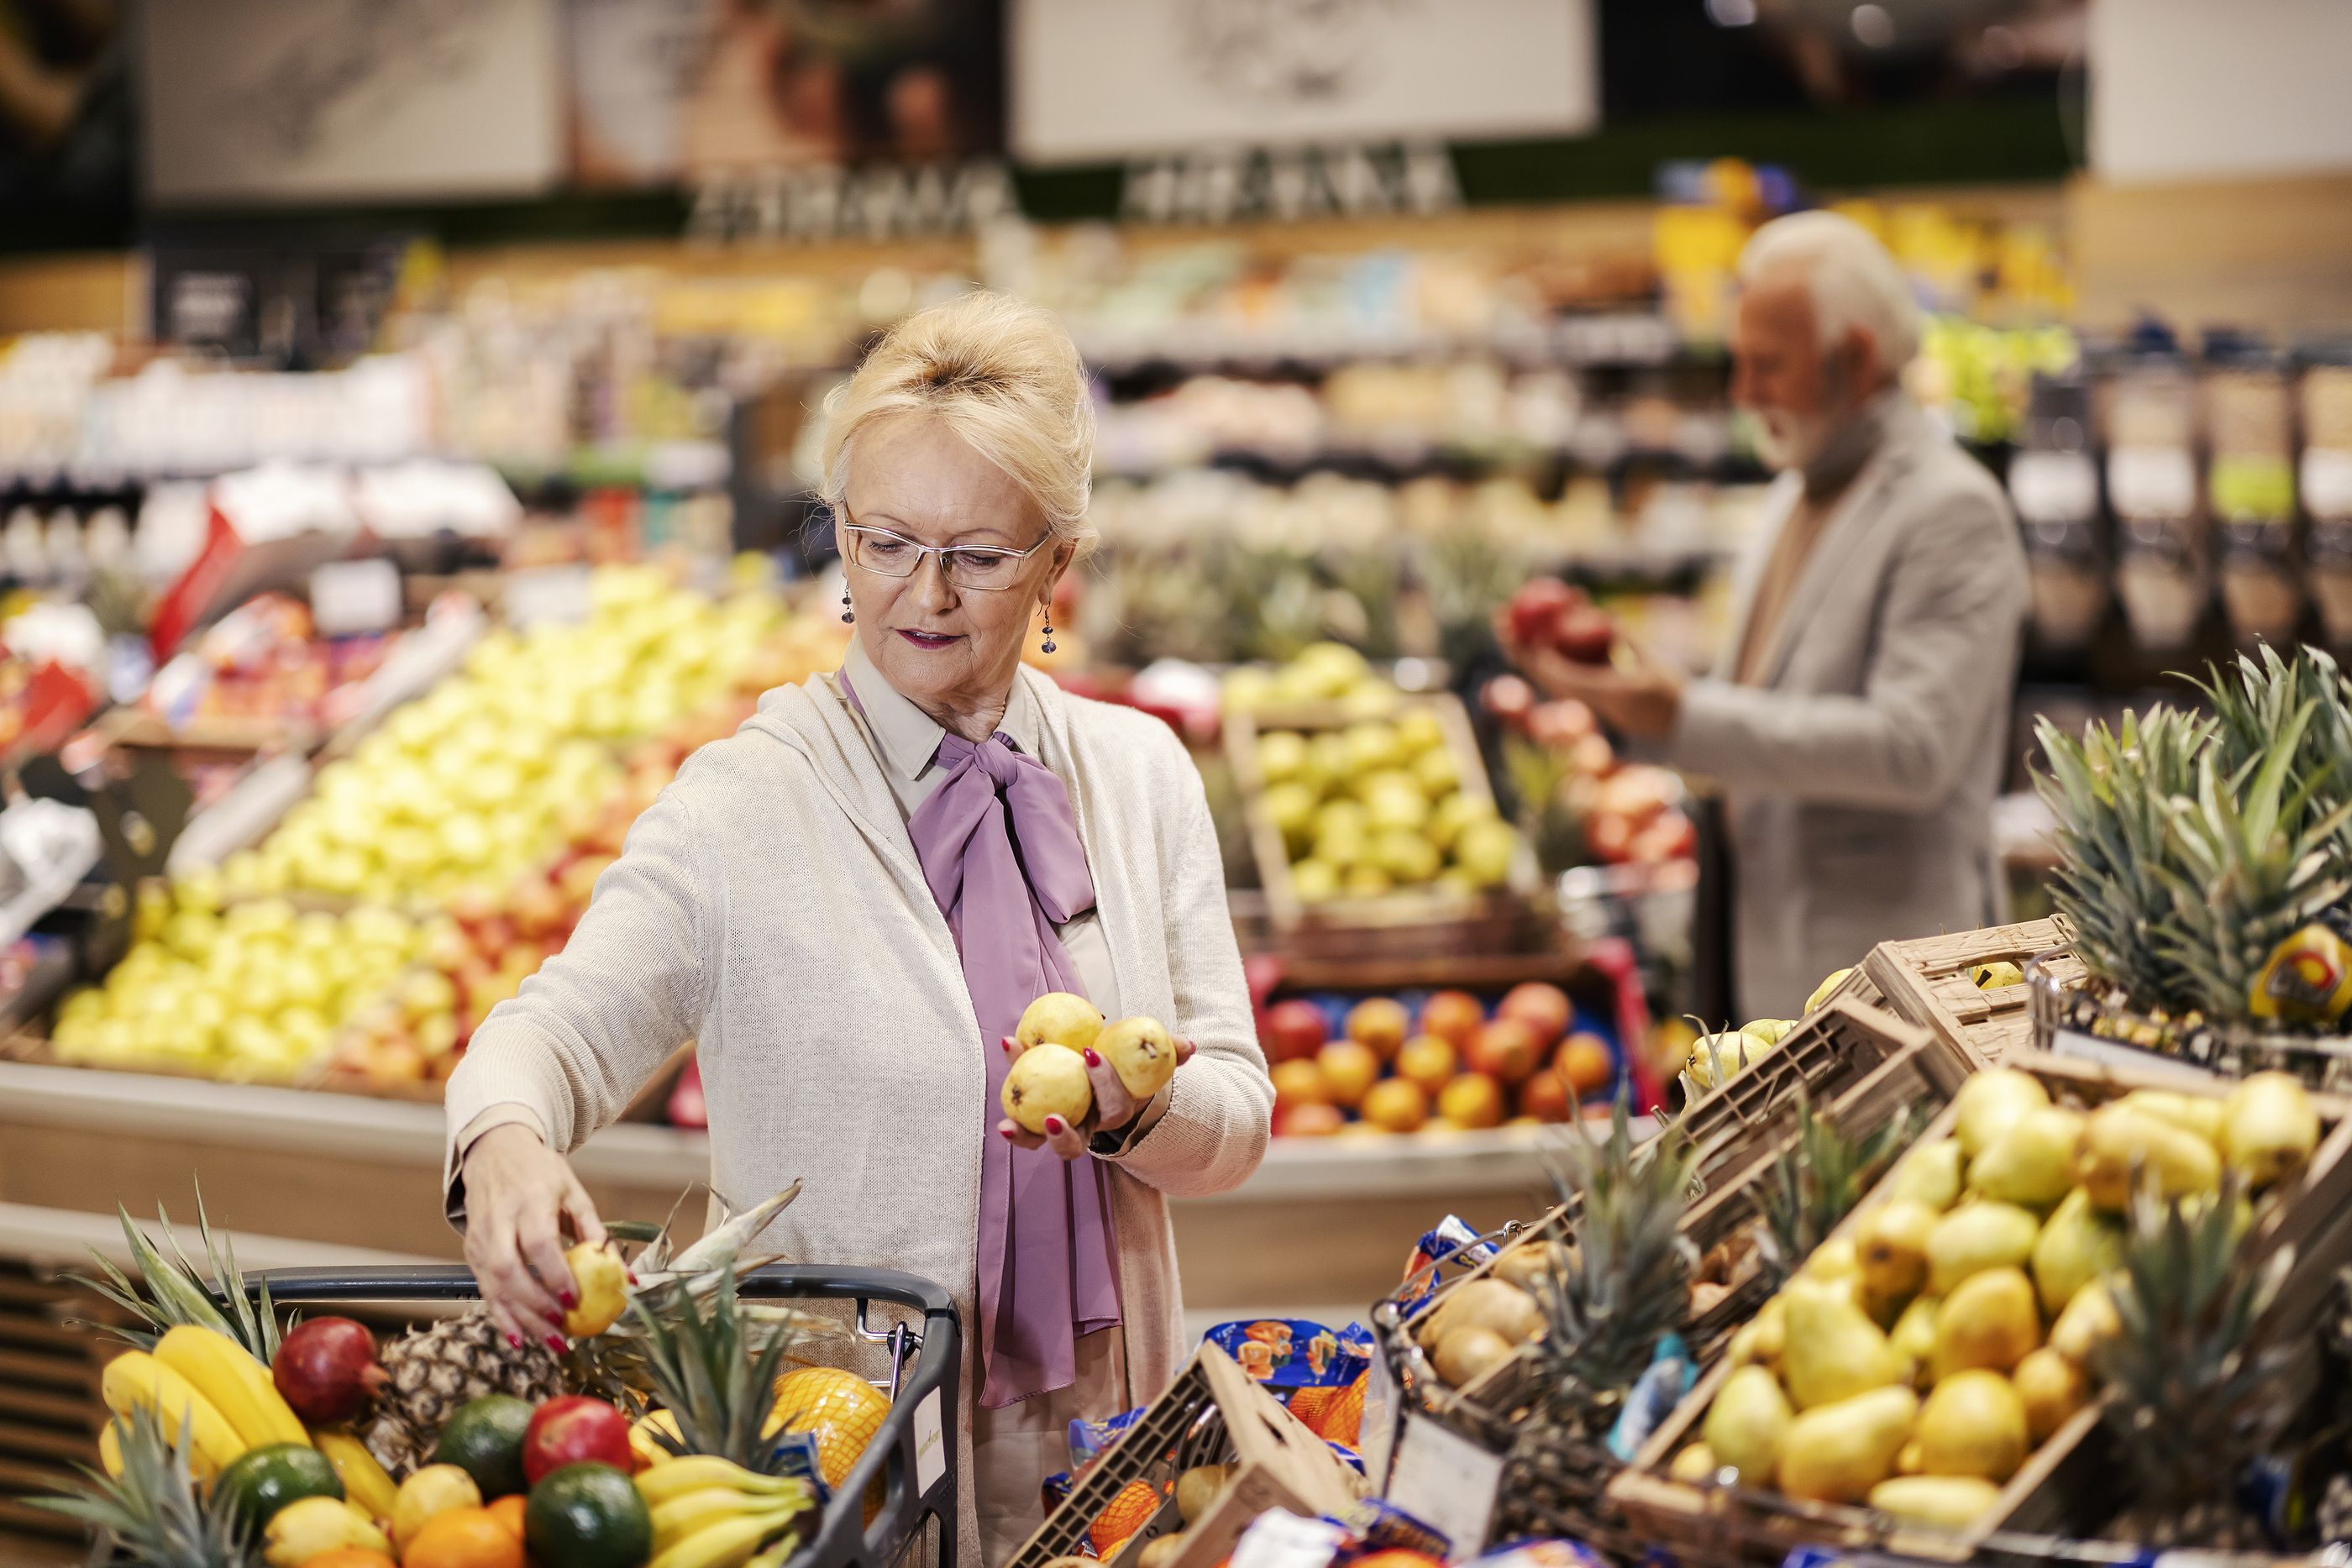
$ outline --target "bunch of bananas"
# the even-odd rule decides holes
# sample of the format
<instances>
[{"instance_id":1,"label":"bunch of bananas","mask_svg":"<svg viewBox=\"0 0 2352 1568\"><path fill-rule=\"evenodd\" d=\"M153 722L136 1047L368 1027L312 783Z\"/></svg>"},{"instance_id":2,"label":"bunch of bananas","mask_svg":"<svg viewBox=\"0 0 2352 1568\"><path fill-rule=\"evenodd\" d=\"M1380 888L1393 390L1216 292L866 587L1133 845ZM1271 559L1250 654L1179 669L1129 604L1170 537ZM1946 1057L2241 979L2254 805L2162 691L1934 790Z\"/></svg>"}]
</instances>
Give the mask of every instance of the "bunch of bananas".
<instances>
[{"instance_id":1,"label":"bunch of bananas","mask_svg":"<svg viewBox=\"0 0 2352 1568\"><path fill-rule=\"evenodd\" d=\"M101 1397L117 1417L142 1406L155 1411L168 1433L185 1432L194 1472L209 1479L251 1448L285 1443L311 1444L310 1434L277 1391L268 1368L229 1337L202 1326L178 1325L163 1333L151 1352L130 1350L110 1361L101 1377ZM120 1466L119 1437L113 1446L110 1468Z\"/></svg>"},{"instance_id":2,"label":"bunch of bananas","mask_svg":"<svg viewBox=\"0 0 2352 1568\"><path fill-rule=\"evenodd\" d=\"M718 1457L692 1456L660 1464L637 1475L635 1483L651 1515L654 1533L652 1568L767 1568L770 1563L781 1564L799 1542L793 1539L774 1540L798 1515L814 1506L814 1489L799 1479L761 1475Z\"/></svg>"}]
</instances>

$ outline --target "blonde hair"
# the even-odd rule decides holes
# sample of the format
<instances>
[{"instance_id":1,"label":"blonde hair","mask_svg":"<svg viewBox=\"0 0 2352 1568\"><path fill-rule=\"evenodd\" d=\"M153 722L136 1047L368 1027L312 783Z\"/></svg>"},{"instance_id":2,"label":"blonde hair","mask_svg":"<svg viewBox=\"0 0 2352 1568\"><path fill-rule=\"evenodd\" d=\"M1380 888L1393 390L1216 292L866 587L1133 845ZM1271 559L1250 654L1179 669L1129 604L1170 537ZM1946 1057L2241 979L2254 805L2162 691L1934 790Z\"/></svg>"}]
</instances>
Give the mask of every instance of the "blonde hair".
<instances>
[{"instance_id":1,"label":"blonde hair","mask_svg":"<svg viewBox=\"0 0 2352 1568\"><path fill-rule=\"evenodd\" d=\"M998 292L976 290L904 318L876 343L854 374L825 399L821 497L840 517L853 447L860 433L880 417L923 412L945 421L975 451L1008 473L1038 505L1054 534L1086 553L1096 534L1087 519L1096 417L1085 368L1067 331L1044 309Z\"/></svg>"}]
</instances>

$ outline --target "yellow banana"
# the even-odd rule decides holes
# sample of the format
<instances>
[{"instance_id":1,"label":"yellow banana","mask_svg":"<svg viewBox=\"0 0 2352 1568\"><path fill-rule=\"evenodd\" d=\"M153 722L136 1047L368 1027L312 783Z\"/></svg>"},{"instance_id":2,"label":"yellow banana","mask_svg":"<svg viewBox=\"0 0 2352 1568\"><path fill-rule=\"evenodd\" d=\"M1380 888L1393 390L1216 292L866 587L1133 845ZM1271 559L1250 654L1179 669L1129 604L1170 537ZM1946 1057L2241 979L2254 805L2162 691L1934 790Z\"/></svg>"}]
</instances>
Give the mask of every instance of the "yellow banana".
<instances>
[{"instance_id":1,"label":"yellow banana","mask_svg":"<svg viewBox=\"0 0 2352 1568\"><path fill-rule=\"evenodd\" d=\"M122 1353L108 1364L101 1376L101 1396L109 1410L121 1416L139 1406L153 1408L174 1443L184 1424L187 1428L193 1452L189 1455L192 1469L207 1479L242 1454L247 1447L226 1418L178 1373L144 1352L134 1350Z\"/></svg>"},{"instance_id":2,"label":"yellow banana","mask_svg":"<svg viewBox=\"0 0 2352 1568\"><path fill-rule=\"evenodd\" d=\"M757 1494L772 1493L791 1484L783 1478L765 1477L716 1456L686 1456L645 1471L634 1478L636 1490L649 1509L693 1493L716 1488L730 1489Z\"/></svg>"},{"instance_id":3,"label":"yellow banana","mask_svg":"<svg viewBox=\"0 0 2352 1568\"><path fill-rule=\"evenodd\" d=\"M789 1515L777 1509L767 1512L738 1515L718 1521L655 1555L649 1568L740 1568L757 1552L765 1539L782 1526Z\"/></svg>"},{"instance_id":4,"label":"yellow banana","mask_svg":"<svg viewBox=\"0 0 2352 1568\"><path fill-rule=\"evenodd\" d=\"M199 1326L180 1324L164 1333L153 1350L155 1359L184 1378L221 1413L247 1448L290 1443L311 1445L310 1436L277 1390L269 1369L243 1347L217 1332Z\"/></svg>"},{"instance_id":5,"label":"yellow banana","mask_svg":"<svg viewBox=\"0 0 2352 1568\"><path fill-rule=\"evenodd\" d=\"M110 1420L100 1431L99 1444L101 1465L107 1476L112 1479L120 1479L124 1468L121 1444L121 1428L117 1422Z\"/></svg>"},{"instance_id":6,"label":"yellow banana","mask_svg":"<svg viewBox=\"0 0 2352 1568\"><path fill-rule=\"evenodd\" d=\"M394 1515L397 1493L396 1485L360 1439L341 1431L322 1430L311 1435L314 1445L330 1461L343 1487L347 1500L362 1512L378 1521L389 1521Z\"/></svg>"},{"instance_id":7,"label":"yellow banana","mask_svg":"<svg viewBox=\"0 0 2352 1568\"><path fill-rule=\"evenodd\" d=\"M711 1488L676 1498L651 1510L654 1548L657 1553L719 1520L756 1511L770 1501L730 1487Z\"/></svg>"}]
</instances>

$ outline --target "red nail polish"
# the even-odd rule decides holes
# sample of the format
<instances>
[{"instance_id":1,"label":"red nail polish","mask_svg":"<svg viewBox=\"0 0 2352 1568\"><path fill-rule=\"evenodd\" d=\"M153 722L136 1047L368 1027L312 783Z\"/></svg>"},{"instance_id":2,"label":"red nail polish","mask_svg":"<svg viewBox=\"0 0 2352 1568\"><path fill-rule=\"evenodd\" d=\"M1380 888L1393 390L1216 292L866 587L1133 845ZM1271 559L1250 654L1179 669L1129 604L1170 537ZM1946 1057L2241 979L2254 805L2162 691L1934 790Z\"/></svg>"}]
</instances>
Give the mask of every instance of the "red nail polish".
<instances>
[{"instance_id":1,"label":"red nail polish","mask_svg":"<svg viewBox=\"0 0 2352 1568\"><path fill-rule=\"evenodd\" d=\"M565 1341L559 1335L551 1334L546 1336L545 1343L551 1353L562 1354L566 1348Z\"/></svg>"},{"instance_id":2,"label":"red nail polish","mask_svg":"<svg viewBox=\"0 0 2352 1568\"><path fill-rule=\"evenodd\" d=\"M514 1350L520 1352L524 1348L524 1341L520 1333L509 1332L507 1337L510 1346Z\"/></svg>"},{"instance_id":3,"label":"red nail polish","mask_svg":"<svg viewBox=\"0 0 2352 1568\"><path fill-rule=\"evenodd\" d=\"M1048 1132L1058 1136L1066 1130L1066 1124L1058 1116L1048 1116L1046 1124Z\"/></svg>"},{"instance_id":4,"label":"red nail polish","mask_svg":"<svg viewBox=\"0 0 2352 1568\"><path fill-rule=\"evenodd\" d=\"M1007 1054L1016 1054L1019 1049L1017 1041L1013 1036L1002 1037L1001 1043L1002 1047Z\"/></svg>"},{"instance_id":5,"label":"red nail polish","mask_svg":"<svg viewBox=\"0 0 2352 1568\"><path fill-rule=\"evenodd\" d=\"M632 1270L625 1274L628 1283L634 1286L639 1283L638 1278Z\"/></svg>"},{"instance_id":6,"label":"red nail polish","mask_svg":"<svg viewBox=\"0 0 2352 1568\"><path fill-rule=\"evenodd\" d=\"M562 1306L568 1311L576 1307L578 1303L576 1293L572 1291L567 1290L561 1292L559 1299Z\"/></svg>"},{"instance_id":7,"label":"red nail polish","mask_svg":"<svg viewBox=\"0 0 2352 1568\"><path fill-rule=\"evenodd\" d=\"M1089 1069L1097 1068L1102 1064L1102 1059L1093 1048L1089 1047L1084 1051L1083 1055L1086 1063Z\"/></svg>"},{"instance_id":8,"label":"red nail polish","mask_svg":"<svg viewBox=\"0 0 2352 1568\"><path fill-rule=\"evenodd\" d=\"M1014 1130L1011 1128L999 1128L1000 1134L1008 1141L1013 1141L1016 1135Z\"/></svg>"}]
</instances>

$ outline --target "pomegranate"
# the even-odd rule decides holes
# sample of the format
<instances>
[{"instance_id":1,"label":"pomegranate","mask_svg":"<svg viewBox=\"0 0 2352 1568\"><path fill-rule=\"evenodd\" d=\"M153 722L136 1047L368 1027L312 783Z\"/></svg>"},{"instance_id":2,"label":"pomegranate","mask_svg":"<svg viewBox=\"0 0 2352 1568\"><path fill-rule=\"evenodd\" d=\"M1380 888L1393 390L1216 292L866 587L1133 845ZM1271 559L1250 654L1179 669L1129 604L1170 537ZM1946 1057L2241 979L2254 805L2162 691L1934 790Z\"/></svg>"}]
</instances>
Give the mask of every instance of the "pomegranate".
<instances>
[{"instance_id":1,"label":"pomegranate","mask_svg":"<svg viewBox=\"0 0 2352 1568\"><path fill-rule=\"evenodd\" d=\"M272 1379L278 1393L303 1423L312 1427L346 1422L356 1416L387 1376L376 1361L374 1339L363 1325L348 1318L327 1317L304 1321L284 1335L272 1364Z\"/></svg>"},{"instance_id":2,"label":"pomegranate","mask_svg":"<svg viewBox=\"0 0 2352 1568\"><path fill-rule=\"evenodd\" d=\"M1568 660L1590 664L1608 664L1617 633L1615 620L1609 613L1588 603L1572 605L1561 611L1550 630L1550 641Z\"/></svg>"},{"instance_id":3,"label":"pomegranate","mask_svg":"<svg viewBox=\"0 0 2352 1568\"><path fill-rule=\"evenodd\" d=\"M586 1396L566 1395L541 1404L525 1428L521 1454L524 1476L532 1486L550 1472L571 1464L586 1462L608 1464L626 1475L634 1467L628 1420L613 1405Z\"/></svg>"}]
</instances>

